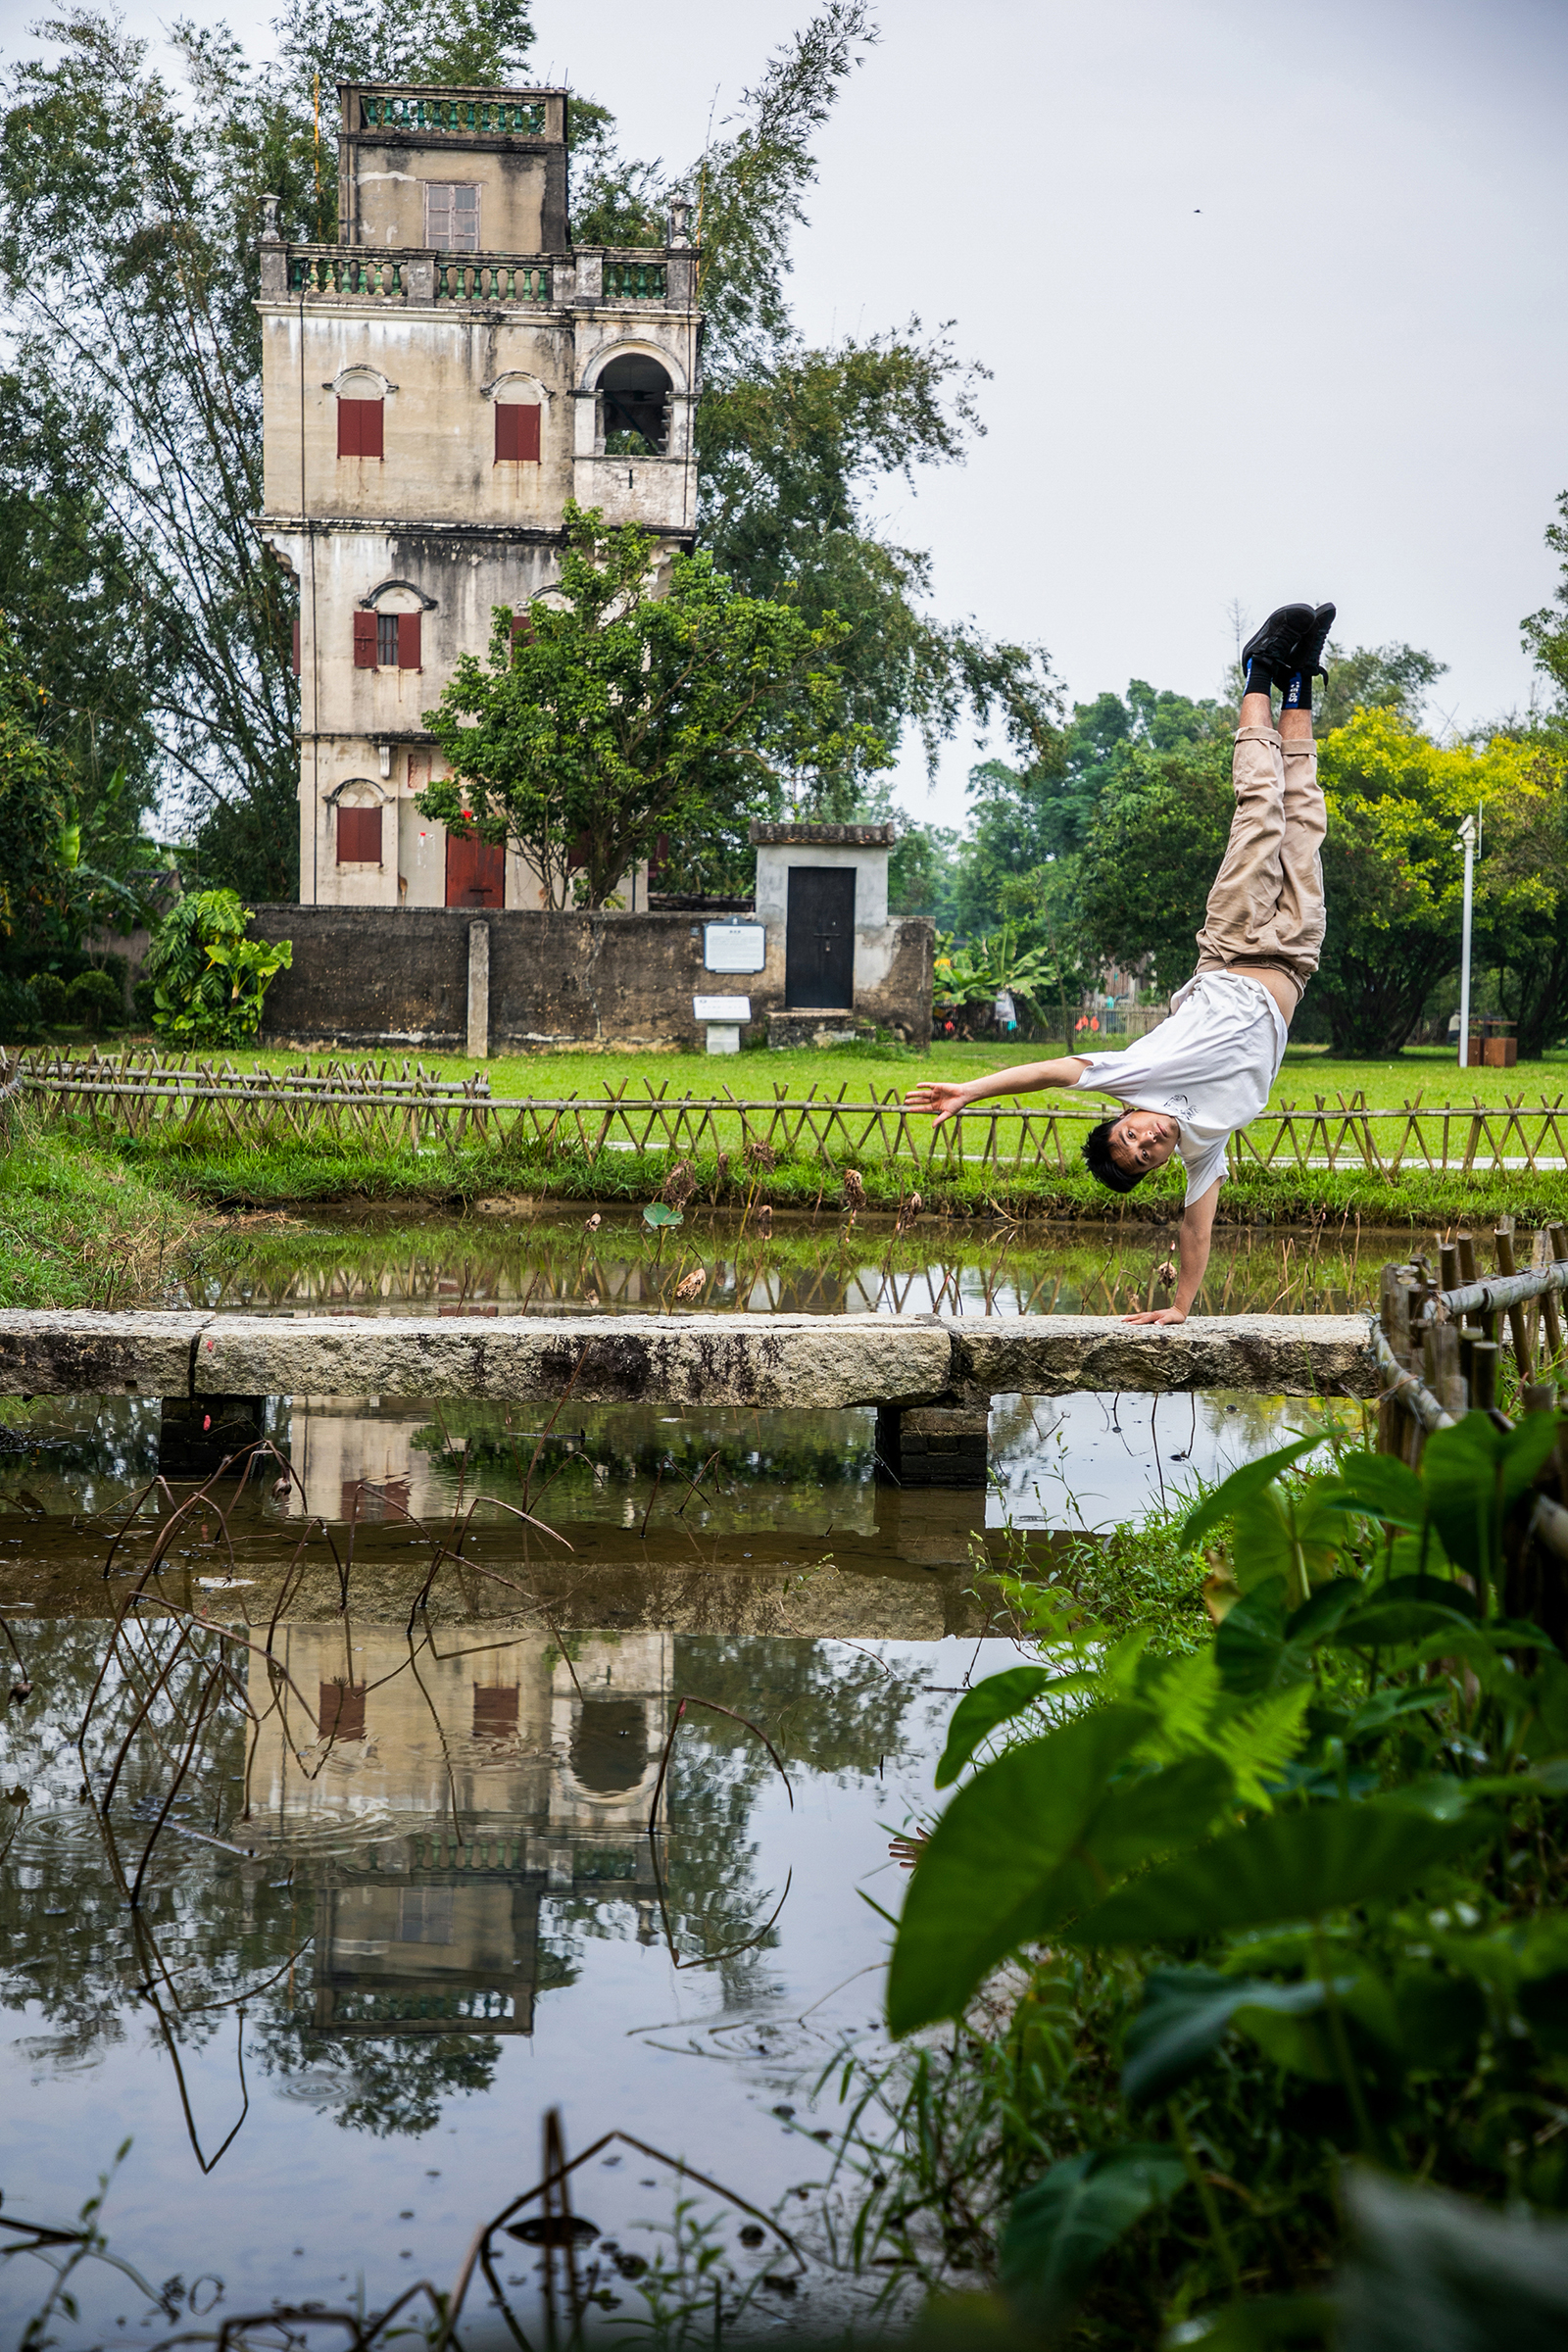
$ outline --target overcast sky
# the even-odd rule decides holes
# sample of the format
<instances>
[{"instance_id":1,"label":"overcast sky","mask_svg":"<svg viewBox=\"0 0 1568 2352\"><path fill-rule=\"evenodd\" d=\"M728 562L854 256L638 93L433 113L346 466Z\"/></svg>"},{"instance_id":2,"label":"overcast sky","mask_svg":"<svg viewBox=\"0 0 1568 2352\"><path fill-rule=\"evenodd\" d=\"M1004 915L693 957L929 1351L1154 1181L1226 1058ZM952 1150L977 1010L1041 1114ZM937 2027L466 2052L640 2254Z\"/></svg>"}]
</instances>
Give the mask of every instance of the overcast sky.
<instances>
[{"instance_id":1,"label":"overcast sky","mask_svg":"<svg viewBox=\"0 0 1568 2352\"><path fill-rule=\"evenodd\" d=\"M1135 675L1199 696L1215 691L1234 647L1233 603L1250 622L1284 599L1337 600L1346 643L1409 640L1449 664L1430 710L1435 724L1470 728L1530 699L1518 620L1549 596L1557 571L1542 534L1568 477L1568 242L1564 179L1568 12L1555 0L885 0L882 41L854 77L820 146L821 176L794 253L797 311L807 337L952 319L956 346L992 371L980 398L987 430L966 461L882 502L881 521L934 557L934 608L1002 635L1043 641L1069 693L1083 699ZM532 78L564 79L615 110L629 150L683 166L809 7L781 0L537 0ZM900 798L918 815L957 822L974 744L963 739L929 797L916 760L901 770ZM0 0L0 41L14 55L37 8ZM180 10L134 3L130 20L150 31ZM243 11L185 0L203 21Z\"/></svg>"}]
</instances>

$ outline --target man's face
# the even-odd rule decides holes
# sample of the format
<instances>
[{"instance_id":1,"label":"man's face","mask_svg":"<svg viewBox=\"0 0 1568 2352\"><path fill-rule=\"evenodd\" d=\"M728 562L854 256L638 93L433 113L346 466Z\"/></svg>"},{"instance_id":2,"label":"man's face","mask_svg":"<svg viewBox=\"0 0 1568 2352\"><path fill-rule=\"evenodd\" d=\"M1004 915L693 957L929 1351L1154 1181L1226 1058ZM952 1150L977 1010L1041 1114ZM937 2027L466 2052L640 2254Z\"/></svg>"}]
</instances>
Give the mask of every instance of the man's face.
<instances>
[{"instance_id":1,"label":"man's face","mask_svg":"<svg viewBox=\"0 0 1568 2352\"><path fill-rule=\"evenodd\" d=\"M1110 1153L1115 1164L1129 1174L1143 1175L1165 1164L1176 1149L1180 1136L1179 1122L1167 1115L1145 1110L1132 1110L1124 1113L1112 1126L1109 1139Z\"/></svg>"}]
</instances>

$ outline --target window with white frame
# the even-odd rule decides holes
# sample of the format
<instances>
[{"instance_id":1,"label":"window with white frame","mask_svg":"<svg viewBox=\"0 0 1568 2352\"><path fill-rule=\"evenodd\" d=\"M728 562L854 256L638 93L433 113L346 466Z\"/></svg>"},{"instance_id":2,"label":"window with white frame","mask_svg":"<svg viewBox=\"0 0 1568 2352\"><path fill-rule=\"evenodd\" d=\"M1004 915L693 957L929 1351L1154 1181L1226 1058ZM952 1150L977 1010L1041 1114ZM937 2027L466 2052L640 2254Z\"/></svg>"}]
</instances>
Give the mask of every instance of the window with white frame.
<instances>
[{"instance_id":1,"label":"window with white frame","mask_svg":"<svg viewBox=\"0 0 1568 2352\"><path fill-rule=\"evenodd\" d=\"M472 183L425 183L425 243L432 250L459 253L476 253L479 249L479 187Z\"/></svg>"}]
</instances>

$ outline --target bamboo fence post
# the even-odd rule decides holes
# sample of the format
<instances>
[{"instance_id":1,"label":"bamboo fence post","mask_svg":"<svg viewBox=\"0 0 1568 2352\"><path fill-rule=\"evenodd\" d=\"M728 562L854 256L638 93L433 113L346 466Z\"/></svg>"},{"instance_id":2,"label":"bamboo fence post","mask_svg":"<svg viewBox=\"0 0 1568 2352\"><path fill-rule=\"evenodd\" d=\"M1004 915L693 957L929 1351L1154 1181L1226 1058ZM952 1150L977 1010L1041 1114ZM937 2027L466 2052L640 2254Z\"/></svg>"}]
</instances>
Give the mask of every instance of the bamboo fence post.
<instances>
[{"instance_id":1,"label":"bamboo fence post","mask_svg":"<svg viewBox=\"0 0 1568 2352\"><path fill-rule=\"evenodd\" d=\"M1532 1360L1523 1306L1516 1303L1508 1307L1507 1316L1518 1377L1522 1383L1528 1378ZM1514 1247L1513 1220L1511 1215L1499 1219L1493 1235L1498 1273L1506 1277L1516 1273Z\"/></svg>"}]
</instances>

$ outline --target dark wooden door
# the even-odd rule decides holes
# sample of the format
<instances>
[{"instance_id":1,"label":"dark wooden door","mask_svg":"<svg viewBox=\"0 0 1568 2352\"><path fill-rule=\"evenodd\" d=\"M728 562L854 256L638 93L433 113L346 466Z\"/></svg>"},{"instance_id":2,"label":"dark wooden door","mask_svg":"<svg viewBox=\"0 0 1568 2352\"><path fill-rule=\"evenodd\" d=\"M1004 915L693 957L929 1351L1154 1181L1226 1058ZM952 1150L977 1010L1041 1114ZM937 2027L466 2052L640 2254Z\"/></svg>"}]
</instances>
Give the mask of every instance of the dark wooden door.
<instances>
[{"instance_id":1,"label":"dark wooden door","mask_svg":"<svg viewBox=\"0 0 1568 2352\"><path fill-rule=\"evenodd\" d=\"M789 870L786 940L785 1007L851 1009L854 997L855 871L835 868L792 866Z\"/></svg>"},{"instance_id":2,"label":"dark wooden door","mask_svg":"<svg viewBox=\"0 0 1568 2352\"><path fill-rule=\"evenodd\" d=\"M504 903L505 845L485 845L476 836L448 831L446 845L446 906L467 907L502 907Z\"/></svg>"}]
</instances>

